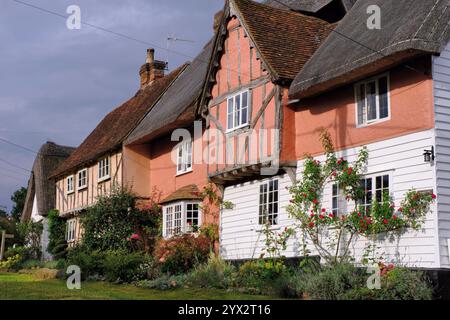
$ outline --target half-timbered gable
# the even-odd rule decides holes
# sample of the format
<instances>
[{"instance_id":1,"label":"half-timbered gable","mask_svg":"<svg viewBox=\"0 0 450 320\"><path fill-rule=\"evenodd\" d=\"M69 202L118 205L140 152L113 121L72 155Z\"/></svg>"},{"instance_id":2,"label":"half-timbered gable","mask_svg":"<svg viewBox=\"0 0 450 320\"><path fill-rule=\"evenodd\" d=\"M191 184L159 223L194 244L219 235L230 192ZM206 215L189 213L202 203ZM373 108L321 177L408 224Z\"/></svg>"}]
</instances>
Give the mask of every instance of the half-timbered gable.
<instances>
[{"instance_id":1,"label":"half-timbered gable","mask_svg":"<svg viewBox=\"0 0 450 320\"><path fill-rule=\"evenodd\" d=\"M247 0L229 0L226 4L217 35L202 100L203 114L207 118L209 147L208 154L208 174L211 180L224 185L262 174L278 174L278 167L289 165L291 152L295 147L294 140L284 136L293 131L292 110L288 107L287 87L295 76L331 30L331 26L325 21L297 13L279 9Z\"/></svg>"}]
</instances>

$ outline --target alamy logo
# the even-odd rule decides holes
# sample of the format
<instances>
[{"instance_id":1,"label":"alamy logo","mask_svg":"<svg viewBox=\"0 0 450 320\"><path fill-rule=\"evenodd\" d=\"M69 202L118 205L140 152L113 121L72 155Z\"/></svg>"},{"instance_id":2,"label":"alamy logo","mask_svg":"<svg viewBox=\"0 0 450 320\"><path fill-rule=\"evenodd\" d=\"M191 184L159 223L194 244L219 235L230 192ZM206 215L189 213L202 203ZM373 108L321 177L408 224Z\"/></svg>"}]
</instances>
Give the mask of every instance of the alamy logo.
<instances>
[{"instance_id":1,"label":"alamy logo","mask_svg":"<svg viewBox=\"0 0 450 320\"><path fill-rule=\"evenodd\" d=\"M370 275L367 281L367 288L371 290L380 290L381 288L381 272L380 268L378 264L374 264L373 266L369 266L367 269L367 274L371 274Z\"/></svg>"},{"instance_id":2,"label":"alamy logo","mask_svg":"<svg viewBox=\"0 0 450 320\"><path fill-rule=\"evenodd\" d=\"M67 288L70 290L80 290L81 288L81 271L80 267L75 265L72 265L67 268L66 274L68 274L69 275L66 282Z\"/></svg>"},{"instance_id":3,"label":"alamy logo","mask_svg":"<svg viewBox=\"0 0 450 320\"><path fill-rule=\"evenodd\" d=\"M367 28L370 30L376 30L374 29L380 30L381 28L381 8L377 5L369 5L367 9L367 14L371 16L367 19Z\"/></svg>"},{"instance_id":4,"label":"alamy logo","mask_svg":"<svg viewBox=\"0 0 450 320\"><path fill-rule=\"evenodd\" d=\"M79 6L77 5L71 5L67 8L66 13L70 15L69 16L66 21L66 25L69 30L80 30L81 28L81 10Z\"/></svg>"}]
</instances>

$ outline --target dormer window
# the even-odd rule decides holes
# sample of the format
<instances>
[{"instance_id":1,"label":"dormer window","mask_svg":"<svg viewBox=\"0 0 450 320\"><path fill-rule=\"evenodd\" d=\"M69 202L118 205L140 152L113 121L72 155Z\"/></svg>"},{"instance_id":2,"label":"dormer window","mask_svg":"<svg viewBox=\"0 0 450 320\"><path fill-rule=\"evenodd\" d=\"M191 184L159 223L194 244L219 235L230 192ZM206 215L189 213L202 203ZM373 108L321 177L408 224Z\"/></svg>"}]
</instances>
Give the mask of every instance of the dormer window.
<instances>
[{"instance_id":1,"label":"dormer window","mask_svg":"<svg viewBox=\"0 0 450 320\"><path fill-rule=\"evenodd\" d=\"M385 74L356 84L355 89L357 121L357 125L360 127L365 126L385 120L389 120L390 114L389 87L389 74Z\"/></svg>"},{"instance_id":2,"label":"dormer window","mask_svg":"<svg viewBox=\"0 0 450 320\"><path fill-rule=\"evenodd\" d=\"M249 119L249 101L250 95L249 91L243 91L228 98L227 103L227 131L232 131L248 125Z\"/></svg>"},{"instance_id":3,"label":"dormer window","mask_svg":"<svg viewBox=\"0 0 450 320\"><path fill-rule=\"evenodd\" d=\"M106 158L101 159L98 164L98 174L99 182L105 181L106 180L110 178L110 158L108 157L104 157Z\"/></svg>"}]
</instances>

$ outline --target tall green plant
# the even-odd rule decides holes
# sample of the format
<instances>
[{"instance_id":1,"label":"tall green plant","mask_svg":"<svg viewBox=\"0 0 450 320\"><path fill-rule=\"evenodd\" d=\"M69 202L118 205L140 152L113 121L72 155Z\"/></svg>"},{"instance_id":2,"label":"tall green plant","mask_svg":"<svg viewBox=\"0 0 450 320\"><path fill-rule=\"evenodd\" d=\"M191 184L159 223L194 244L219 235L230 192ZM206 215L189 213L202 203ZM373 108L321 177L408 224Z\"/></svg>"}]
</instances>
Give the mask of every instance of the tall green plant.
<instances>
[{"instance_id":1,"label":"tall green plant","mask_svg":"<svg viewBox=\"0 0 450 320\"><path fill-rule=\"evenodd\" d=\"M138 197L130 191L125 188L119 188L112 191L111 195L99 197L97 203L88 209L86 213L81 218L82 226L84 231L82 241L83 246L88 250L130 250L141 249L151 253L155 242L160 233L161 213L159 206L156 205L157 201L152 201L149 206L138 206ZM141 246L136 246L136 242L140 242Z\"/></svg>"},{"instance_id":2,"label":"tall green plant","mask_svg":"<svg viewBox=\"0 0 450 320\"><path fill-rule=\"evenodd\" d=\"M65 238L66 226L66 220L59 216L59 211L55 210L51 210L48 214L47 219L48 217L49 235L49 242L47 247L47 251L52 255L54 259L61 259L66 257L66 253L67 245Z\"/></svg>"}]
</instances>

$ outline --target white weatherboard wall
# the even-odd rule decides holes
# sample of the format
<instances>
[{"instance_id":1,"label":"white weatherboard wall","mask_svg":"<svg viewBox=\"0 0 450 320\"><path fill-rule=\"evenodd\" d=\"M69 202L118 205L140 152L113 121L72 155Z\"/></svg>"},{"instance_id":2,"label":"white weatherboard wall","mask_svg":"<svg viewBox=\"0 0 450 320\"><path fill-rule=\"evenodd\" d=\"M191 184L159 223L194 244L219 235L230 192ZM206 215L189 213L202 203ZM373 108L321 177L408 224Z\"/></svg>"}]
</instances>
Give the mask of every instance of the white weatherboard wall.
<instances>
[{"instance_id":1,"label":"white weatherboard wall","mask_svg":"<svg viewBox=\"0 0 450 320\"><path fill-rule=\"evenodd\" d=\"M435 106L436 162L436 179L438 199L437 199L439 215L439 241L441 265L448 268L450 267L449 254L450 224L450 44L448 44L439 57L433 58L433 71Z\"/></svg>"},{"instance_id":2,"label":"white weatherboard wall","mask_svg":"<svg viewBox=\"0 0 450 320\"><path fill-rule=\"evenodd\" d=\"M391 175L391 195L398 207L406 192L413 187L417 190L435 190L435 170L432 164L424 163L423 150L434 144L434 129L407 135L368 145L369 159L366 174L386 173ZM221 217L221 255L227 260L257 258L264 245L264 235L259 232L258 220L259 186L265 180L249 182L225 188L224 201L231 201L234 205L234 209L223 211ZM435 206L433 206L421 231L409 231L400 238L382 240L377 244L383 248L378 252L384 254L389 262L399 263L413 267L435 268L440 267L440 260L438 246L437 223L437 215ZM279 177L280 206L279 223L277 227L280 231L294 222L289 218L285 208L289 205L290 195L286 188L292 184L287 174ZM286 253L287 257L302 256L302 243L296 239L291 239ZM361 239L353 243L352 250L358 262L359 261L366 243ZM360 148L354 148L338 153L349 161L354 161ZM324 190L324 208L331 209L331 184ZM302 162L299 162L297 176L300 180L302 171ZM319 161L324 157L317 157Z\"/></svg>"}]
</instances>

